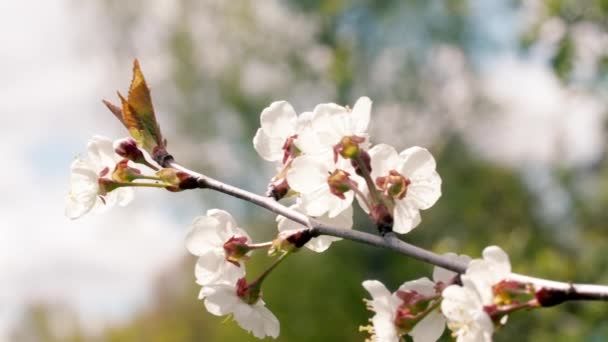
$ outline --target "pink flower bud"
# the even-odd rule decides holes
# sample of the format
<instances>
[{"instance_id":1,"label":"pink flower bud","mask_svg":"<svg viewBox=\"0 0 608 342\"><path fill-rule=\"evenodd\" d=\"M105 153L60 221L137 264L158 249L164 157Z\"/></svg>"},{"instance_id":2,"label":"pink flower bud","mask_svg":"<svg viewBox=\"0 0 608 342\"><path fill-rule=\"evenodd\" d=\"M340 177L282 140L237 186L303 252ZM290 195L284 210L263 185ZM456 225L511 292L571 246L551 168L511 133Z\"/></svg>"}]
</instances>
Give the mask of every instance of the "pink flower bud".
<instances>
[{"instance_id":1,"label":"pink flower bud","mask_svg":"<svg viewBox=\"0 0 608 342\"><path fill-rule=\"evenodd\" d=\"M142 161L146 161L142 151L138 148L137 144L134 139L130 138L123 138L125 139L116 140L114 143L114 151L120 156L127 159L137 163L142 163Z\"/></svg>"}]
</instances>

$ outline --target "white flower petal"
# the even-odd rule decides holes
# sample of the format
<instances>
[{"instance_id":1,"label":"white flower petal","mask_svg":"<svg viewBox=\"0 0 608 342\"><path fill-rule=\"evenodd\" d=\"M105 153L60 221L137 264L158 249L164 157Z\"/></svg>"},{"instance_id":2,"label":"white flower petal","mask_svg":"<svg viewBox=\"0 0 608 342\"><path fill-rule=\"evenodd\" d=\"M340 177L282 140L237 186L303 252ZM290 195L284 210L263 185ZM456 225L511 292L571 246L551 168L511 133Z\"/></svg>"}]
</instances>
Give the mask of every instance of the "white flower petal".
<instances>
[{"instance_id":1,"label":"white flower petal","mask_svg":"<svg viewBox=\"0 0 608 342\"><path fill-rule=\"evenodd\" d=\"M242 303L245 304L236 295L236 291L234 286L224 284L205 286L200 290L199 298L205 298L204 304L207 310L212 314L218 316L222 316L231 313Z\"/></svg>"},{"instance_id":2,"label":"white flower petal","mask_svg":"<svg viewBox=\"0 0 608 342\"><path fill-rule=\"evenodd\" d=\"M399 171L405 176L412 178L419 176L425 177L435 171L436 167L436 163L434 158L428 150L421 147L415 146L407 149L401 152L400 155L403 161Z\"/></svg>"},{"instance_id":3,"label":"white flower petal","mask_svg":"<svg viewBox=\"0 0 608 342\"><path fill-rule=\"evenodd\" d=\"M198 284L203 286L213 284L223 283L230 284L235 284L237 280L245 276L245 269L243 265L239 267L231 263L226 261L224 254L222 250L214 252L211 251L203 254L199 257L195 266L195 275Z\"/></svg>"},{"instance_id":4,"label":"white flower petal","mask_svg":"<svg viewBox=\"0 0 608 342\"><path fill-rule=\"evenodd\" d=\"M462 341L466 342L471 341L491 341L491 337L493 332L493 324L484 307L479 295L471 281L464 274L462 277L463 286L453 285L448 286L442 293L443 300L441 304L441 310L448 322L448 327L452 330L458 341Z\"/></svg>"},{"instance_id":5,"label":"white flower petal","mask_svg":"<svg viewBox=\"0 0 608 342\"><path fill-rule=\"evenodd\" d=\"M435 285L432 281L425 277L416 280L408 281L402 284L399 288L400 291L414 291L422 295L427 297L435 295Z\"/></svg>"},{"instance_id":6,"label":"white flower petal","mask_svg":"<svg viewBox=\"0 0 608 342\"><path fill-rule=\"evenodd\" d=\"M496 246L490 246L485 248L482 254L484 259L485 260L490 263L494 272L501 280L505 278L509 275L511 271L511 267L509 257L500 247Z\"/></svg>"},{"instance_id":7,"label":"white flower petal","mask_svg":"<svg viewBox=\"0 0 608 342\"><path fill-rule=\"evenodd\" d=\"M443 300L441 304L441 311L449 321L463 322L471 319L472 313L479 310L483 310L483 306L477 294L472 290L466 287L462 287L457 285L449 285L442 293Z\"/></svg>"},{"instance_id":8,"label":"white flower petal","mask_svg":"<svg viewBox=\"0 0 608 342\"><path fill-rule=\"evenodd\" d=\"M492 286L505 279L510 274L511 268L508 256L503 250L495 246L484 249L483 255L484 259L475 259L470 262L464 277L472 283L472 287L476 289L481 297L484 304L488 305L493 303L493 297Z\"/></svg>"},{"instance_id":9,"label":"white flower petal","mask_svg":"<svg viewBox=\"0 0 608 342\"><path fill-rule=\"evenodd\" d=\"M426 317L416 324L412 330L408 334L412 337L414 342L435 342L440 338L444 331L446 322L444 317L436 310L430 312Z\"/></svg>"},{"instance_id":10,"label":"white flower petal","mask_svg":"<svg viewBox=\"0 0 608 342\"><path fill-rule=\"evenodd\" d=\"M297 114L291 105L285 101L275 101L268 107L263 110L260 117L261 127L266 135L270 137L281 138L284 140L295 133L295 130L297 118Z\"/></svg>"},{"instance_id":11,"label":"white flower petal","mask_svg":"<svg viewBox=\"0 0 608 342\"><path fill-rule=\"evenodd\" d=\"M280 328L280 325L278 320L271 311L262 304L257 303L253 305L249 305L242 303L245 305L240 305L237 310L234 311L234 318L242 328L252 333L256 338L263 338L267 336L274 338L278 337Z\"/></svg>"},{"instance_id":12,"label":"white flower petal","mask_svg":"<svg viewBox=\"0 0 608 342\"><path fill-rule=\"evenodd\" d=\"M345 108L334 103L318 104L313 110L312 127L317 134L320 142L323 146L332 147L340 141L345 136L353 135L352 122L349 111Z\"/></svg>"},{"instance_id":13,"label":"white flower petal","mask_svg":"<svg viewBox=\"0 0 608 342\"><path fill-rule=\"evenodd\" d=\"M235 236L245 236L249 241L249 237L244 230L238 228L238 225L234 219L231 214L226 211L218 209L211 209L206 212L207 216L215 218L218 222L218 227L223 227L218 230L218 234L223 242Z\"/></svg>"},{"instance_id":14,"label":"white flower petal","mask_svg":"<svg viewBox=\"0 0 608 342\"><path fill-rule=\"evenodd\" d=\"M303 207L304 211L307 215L312 216L318 217L324 215L328 210L333 202L333 198L335 195L331 194L330 190L328 185L322 185L315 190L315 191L308 193L302 195Z\"/></svg>"},{"instance_id":15,"label":"white flower petal","mask_svg":"<svg viewBox=\"0 0 608 342\"><path fill-rule=\"evenodd\" d=\"M400 342L400 334L397 329L393 321L394 317L389 317L385 315L380 314L376 314L372 319L372 323L374 328L374 337L373 341L380 342Z\"/></svg>"},{"instance_id":16,"label":"white flower petal","mask_svg":"<svg viewBox=\"0 0 608 342\"><path fill-rule=\"evenodd\" d=\"M329 175L330 166L326 160L326 158L319 158L311 156L301 156L294 159L290 169L287 174L287 179L288 183L292 189L301 193L308 193L314 191L323 185L327 186L327 179Z\"/></svg>"},{"instance_id":17,"label":"white flower petal","mask_svg":"<svg viewBox=\"0 0 608 342\"><path fill-rule=\"evenodd\" d=\"M391 169L396 169L399 162L399 156L395 148L389 145L385 144L379 144L372 147L368 152L370 156L371 162L371 166L372 170L371 172L372 180L375 181L377 177L383 177L388 175Z\"/></svg>"},{"instance_id":18,"label":"white flower petal","mask_svg":"<svg viewBox=\"0 0 608 342\"><path fill-rule=\"evenodd\" d=\"M341 198L329 192L327 196L328 198L327 200L329 204L327 214L330 218L334 218L349 208L351 208L354 197L354 191L348 191L342 195L344 195L344 199Z\"/></svg>"},{"instance_id":19,"label":"white flower petal","mask_svg":"<svg viewBox=\"0 0 608 342\"><path fill-rule=\"evenodd\" d=\"M91 210L95 205L98 200L99 187L98 182L98 177L96 172L91 164L80 159L76 159L71 165L70 184L69 194L68 194L65 214L68 218L73 219L79 218Z\"/></svg>"},{"instance_id":20,"label":"white flower petal","mask_svg":"<svg viewBox=\"0 0 608 342\"><path fill-rule=\"evenodd\" d=\"M395 310L399 303L392 294L380 281L374 280L367 280L362 283L362 285L370 294L372 298L371 305L372 303L373 310L377 313L383 312L393 316Z\"/></svg>"},{"instance_id":21,"label":"white flower petal","mask_svg":"<svg viewBox=\"0 0 608 342\"><path fill-rule=\"evenodd\" d=\"M227 284L217 284L215 285L203 286L198 297L205 300L204 304L207 310L212 314L220 316L231 314L239 326L260 338L267 336L275 338L279 335L279 323L275 316L266 308L262 299L252 305L247 304L237 296L235 286Z\"/></svg>"},{"instance_id":22,"label":"white flower petal","mask_svg":"<svg viewBox=\"0 0 608 342\"><path fill-rule=\"evenodd\" d=\"M199 256L211 249L221 246L225 243L218 234L218 230L220 226L220 223L217 218L208 216L201 216L196 217L189 232L186 237L186 248L191 254Z\"/></svg>"},{"instance_id":23,"label":"white flower petal","mask_svg":"<svg viewBox=\"0 0 608 342\"><path fill-rule=\"evenodd\" d=\"M99 185L98 181L100 172L106 168L110 171L113 170L117 162L122 159L114 152L113 143L110 139L95 135L87 142L87 148L88 152L86 160L77 159L71 166L70 189L65 213L69 218L74 219L80 217L88 212L101 212L117 204L123 206L131 202L133 198L133 189L129 188L119 188L104 195L104 202L99 198Z\"/></svg>"},{"instance_id":24,"label":"white flower petal","mask_svg":"<svg viewBox=\"0 0 608 342\"><path fill-rule=\"evenodd\" d=\"M433 172L425 177L427 178L418 177L410 179L412 183L408 186L406 197L412 201L418 209L424 210L429 208L434 205L441 196L441 187L442 181L437 172Z\"/></svg>"},{"instance_id":25,"label":"white flower petal","mask_svg":"<svg viewBox=\"0 0 608 342\"><path fill-rule=\"evenodd\" d=\"M88 157L96 166L100 172L105 166L113 169L115 163L123 159L114 152L113 143L111 140L103 136L95 135L89 140L87 145Z\"/></svg>"},{"instance_id":26,"label":"white flower petal","mask_svg":"<svg viewBox=\"0 0 608 342\"><path fill-rule=\"evenodd\" d=\"M366 132L369 125L370 119L371 110L372 102L368 97L360 97L356 102L351 112L352 119L354 124L353 127L355 133L362 133Z\"/></svg>"},{"instance_id":27,"label":"white flower petal","mask_svg":"<svg viewBox=\"0 0 608 342\"><path fill-rule=\"evenodd\" d=\"M393 341L397 342L399 339L399 334L394 323L395 314L401 302L399 298L386 289L386 287L380 282L376 280L365 280L362 284L365 289L369 292L372 297L371 301L369 303L375 313L372 319L372 323L374 327L374 333L377 341Z\"/></svg>"},{"instance_id":28,"label":"white flower petal","mask_svg":"<svg viewBox=\"0 0 608 342\"><path fill-rule=\"evenodd\" d=\"M256 134L253 139L254 148L262 158L268 161L281 161L283 157L284 152L282 148L285 142L284 138L271 137L264 133L264 130L260 128L257 130Z\"/></svg>"},{"instance_id":29,"label":"white flower petal","mask_svg":"<svg viewBox=\"0 0 608 342\"><path fill-rule=\"evenodd\" d=\"M421 221L419 210L415 209L411 204L407 202L407 195L404 200L396 201L394 211L394 217L393 231L400 234L404 234L409 232L417 226Z\"/></svg>"}]
</instances>

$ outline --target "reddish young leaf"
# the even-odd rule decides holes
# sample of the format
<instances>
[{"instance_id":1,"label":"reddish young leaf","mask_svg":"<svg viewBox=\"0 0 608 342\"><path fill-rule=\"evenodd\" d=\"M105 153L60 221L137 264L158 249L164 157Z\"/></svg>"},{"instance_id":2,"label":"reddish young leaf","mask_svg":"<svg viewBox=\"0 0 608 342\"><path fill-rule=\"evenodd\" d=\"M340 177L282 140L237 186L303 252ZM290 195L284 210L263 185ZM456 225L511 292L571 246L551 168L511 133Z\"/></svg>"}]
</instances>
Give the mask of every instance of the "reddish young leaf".
<instances>
[{"instance_id":1,"label":"reddish young leaf","mask_svg":"<svg viewBox=\"0 0 608 342\"><path fill-rule=\"evenodd\" d=\"M149 89L147 85L137 59L135 59L133 66L133 76L128 95L127 101L129 105L127 110L123 107L123 121L130 131L134 128L140 131L140 135L141 142L144 148L151 151L158 146L164 146L164 142L161 135L159 127L156 120Z\"/></svg>"}]
</instances>

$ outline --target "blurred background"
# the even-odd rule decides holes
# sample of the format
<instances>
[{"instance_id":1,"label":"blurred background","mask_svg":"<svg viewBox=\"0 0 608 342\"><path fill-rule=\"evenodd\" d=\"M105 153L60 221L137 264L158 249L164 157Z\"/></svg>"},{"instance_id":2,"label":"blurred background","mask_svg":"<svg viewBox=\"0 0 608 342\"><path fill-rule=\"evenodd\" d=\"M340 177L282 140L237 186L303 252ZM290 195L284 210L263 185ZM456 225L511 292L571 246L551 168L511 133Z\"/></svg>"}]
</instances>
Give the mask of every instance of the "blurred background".
<instances>
[{"instance_id":1,"label":"blurred background","mask_svg":"<svg viewBox=\"0 0 608 342\"><path fill-rule=\"evenodd\" d=\"M453 251L477 257L485 246L496 243L509 252L515 271L559 280L608 284L608 162L606 155L608 56L608 0L451 1L331 0L290 1L154 0L42 1L26 0L0 2L0 110L1 154L7 163L0 172L0 341L255 341L234 323L208 314L198 299L193 272L195 258L186 254L183 239L193 218L216 206L230 211L258 242L271 239L276 230L273 214L222 195L200 191L177 194L141 188L131 206L69 222L63 215L70 163L94 133L118 139L127 133L100 102L103 97L116 102L115 90L127 91L133 57L138 57L152 91L156 112L171 151L184 165L261 194L275 167L257 157L251 142L263 108L276 99L289 100L299 113L325 101L351 105L362 94L373 98L372 141L392 144L399 149L418 144L433 150L443 182L443 198L423 215L422 225L404 239L439 253ZM366 279L380 279L393 291L404 281L431 275L432 267L387 251L342 241L323 254L302 251L265 281L265 301L281 322L280 341L362 341L366 335L357 331L371 316L361 299L368 295L359 284ZM560 307L512 315L507 326L495 335L495 341L608 341L608 305L604 303L569 303ZM258 256L248 270L256 275L267 261ZM356 213L359 230L373 231L360 211Z\"/></svg>"}]
</instances>

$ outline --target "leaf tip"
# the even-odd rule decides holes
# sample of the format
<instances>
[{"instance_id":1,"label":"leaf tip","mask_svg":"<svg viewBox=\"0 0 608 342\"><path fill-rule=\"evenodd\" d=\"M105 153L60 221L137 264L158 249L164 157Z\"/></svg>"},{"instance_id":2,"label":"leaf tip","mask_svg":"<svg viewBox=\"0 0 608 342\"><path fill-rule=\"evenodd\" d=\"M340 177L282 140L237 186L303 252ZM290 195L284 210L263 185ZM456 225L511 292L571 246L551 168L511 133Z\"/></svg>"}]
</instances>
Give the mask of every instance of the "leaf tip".
<instances>
[{"instance_id":1,"label":"leaf tip","mask_svg":"<svg viewBox=\"0 0 608 342\"><path fill-rule=\"evenodd\" d=\"M111 111L120 122L124 124L122 116L122 109L118 106L114 104L107 100L103 99L102 98L102 103Z\"/></svg>"}]
</instances>

